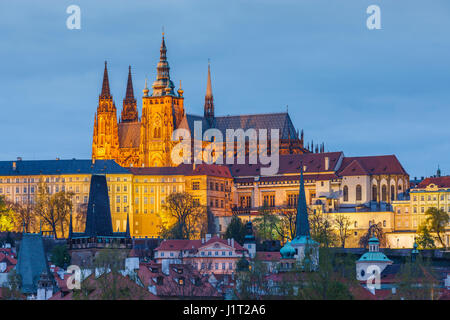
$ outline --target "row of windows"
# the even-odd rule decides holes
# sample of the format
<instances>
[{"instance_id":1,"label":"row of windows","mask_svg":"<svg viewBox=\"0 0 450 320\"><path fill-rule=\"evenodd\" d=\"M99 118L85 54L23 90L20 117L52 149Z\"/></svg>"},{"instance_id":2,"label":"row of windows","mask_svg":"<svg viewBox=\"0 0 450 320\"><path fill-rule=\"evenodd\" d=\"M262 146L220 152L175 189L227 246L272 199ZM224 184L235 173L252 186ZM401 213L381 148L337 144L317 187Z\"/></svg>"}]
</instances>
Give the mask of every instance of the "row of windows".
<instances>
[{"instance_id":1,"label":"row of windows","mask_svg":"<svg viewBox=\"0 0 450 320\"><path fill-rule=\"evenodd\" d=\"M228 265L228 269L231 270L233 269L233 263L231 262L229 263L214 263L214 269L217 270L221 270L219 269L226 270L227 265ZM207 270L205 269L212 270L213 268L213 263L207 263L209 264L204 263L198 264L194 263L193 265L195 269L202 268L198 270Z\"/></svg>"},{"instance_id":2,"label":"row of windows","mask_svg":"<svg viewBox=\"0 0 450 320\"><path fill-rule=\"evenodd\" d=\"M30 183L39 182L40 179L30 178L21 178L23 179L17 178L0 178L0 183ZM59 178L61 177L46 177L45 180L46 183L55 182L66 182L66 178L65 177ZM74 178L71 177L67 178L67 182L72 182L73 180L73 179ZM88 182L89 181L89 177L85 177L83 181ZM77 177L74 179L76 181L80 181L80 177Z\"/></svg>"},{"instance_id":3,"label":"row of windows","mask_svg":"<svg viewBox=\"0 0 450 320\"><path fill-rule=\"evenodd\" d=\"M388 190L386 185L383 185L381 189L381 201L387 202L389 197ZM358 184L355 188L355 197L356 201L362 201L362 186ZM377 201L379 200L378 195L378 188L375 184L372 187L372 199L373 201ZM349 201L349 187L344 185L343 190L343 201L345 202ZM395 200L396 194L395 190L395 186L391 185L390 196L390 200L393 201ZM399 190L401 190L401 186L398 186Z\"/></svg>"},{"instance_id":4,"label":"row of windows","mask_svg":"<svg viewBox=\"0 0 450 320\"><path fill-rule=\"evenodd\" d=\"M159 181L163 183L168 182L176 182L178 181L177 178L167 178L167 180L166 182L166 178L161 178L161 181ZM158 182L158 179L151 178L150 180L150 182ZM145 183L149 182L149 180L147 179L143 179L144 184ZM135 180L136 183L140 181L142 182L142 180L139 180L137 177ZM123 180L126 181L126 178ZM121 178L116 178L119 179ZM121 180L116 180L119 181ZM181 182L181 179L180 180Z\"/></svg>"},{"instance_id":5,"label":"row of windows","mask_svg":"<svg viewBox=\"0 0 450 320\"><path fill-rule=\"evenodd\" d=\"M424 208L426 207L420 207L420 211L421 213L425 213L430 207ZM418 207L413 207L413 213L417 213L418 211ZM440 210L445 211L445 208L443 207L441 207ZM449 205L448 209L447 209L450 214L450 207ZM406 209L405 212L406 213L407 213Z\"/></svg>"},{"instance_id":6,"label":"row of windows","mask_svg":"<svg viewBox=\"0 0 450 320\"><path fill-rule=\"evenodd\" d=\"M212 198L210 201L210 207L223 208L224 208L224 200L220 200L220 207L219 204L219 200L217 199L213 200Z\"/></svg>"},{"instance_id":7,"label":"row of windows","mask_svg":"<svg viewBox=\"0 0 450 320\"><path fill-rule=\"evenodd\" d=\"M427 197L427 201L437 201L437 197L435 194L434 196L428 195ZM445 201L445 197L444 195L440 195L440 201ZM420 196L420 201L425 201L425 196L421 195L423 196ZM413 199L413 201L417 201L418 197L416 196L414 196ZM450 202L450 193L447 198Z\"/></svg>"},{"instance_id":8,"label":"row of windows","mask_svg":"<svg viewBox=\"0 0 450 320\"><path fill-rule=\"evenodd\" d=\"M16 194L24 194L33 193L37 190L37 186L21 187L16 186L11 189L11 187L0 187L0 194L6 193L8 194L12 192L10 191L15 191ZM53 186L47 186L47 192L51 194L53 191L57 193L61 191L66 191L66 186L64 185L57 185ZM71 191L75 190L76 193L80 193L81 188L78 184L75 188L72 185L67 188L70 192ZM84 185L84 192L88 192L88 187Z\"/></svg>"},{"instance_id":9,"label":"row of windows","mask_svg":"<svg viewBox=\"0 0 450 320\"><path fill-rule=\"evenodd\" d=\"M202 256L212 256L212 251L208 251L207 255L204 250L203 252L202 250L201 255ZM224 256L226 256L226 251L221 251L221 255ZM215 256L219 256L219 251L215 251L214 254ZM233 252L231 251L227 251L230 253L227 255L232 256L233 254Z\"/></svg>"}]
</instances>

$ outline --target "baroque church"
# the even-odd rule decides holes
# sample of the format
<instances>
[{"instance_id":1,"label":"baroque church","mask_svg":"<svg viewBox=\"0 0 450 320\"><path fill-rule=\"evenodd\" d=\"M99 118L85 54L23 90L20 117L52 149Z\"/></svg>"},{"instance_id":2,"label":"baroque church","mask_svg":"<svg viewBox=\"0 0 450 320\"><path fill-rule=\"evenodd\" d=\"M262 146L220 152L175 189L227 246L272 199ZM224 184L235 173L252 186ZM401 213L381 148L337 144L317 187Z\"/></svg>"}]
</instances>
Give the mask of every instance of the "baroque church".
<instances>
[{"instance_id":1,"label":"baroque church","mask_svg":"<svg viewBox=\"0 0 450 320\"><path fill-rule=\"evenodd\" d=\"M124 167L169 167L174 165L171 159L171 152L177 141L172 141L172 132L178 128L186 128L193 135L195 121L201 121L203 132L211 128L218 129L225 136L226 129L267 129L269 133L271 129L279 129L279 154L301 154L311 152L324 152L324 145L304 148L303 131L299 134L292 122L288 113L255 114L235 116L215 116L214 102L212 91L210 68L209 64L203 117L185 113L183 91L180 85L177 91L173 82L170 77L170 68L167 59L167 50L163 33L160 51L160 60L157 65L157 77L153 83L151 94L146 81L142 99L142 114L140 118L134 93L130 66L129 71L126 92L120 117L117 122L117 109L110 91L107 66L105 61L102 89L95 117L92 150L92 160L98 160L112 159Z\"/></svg>"}]
</instances>

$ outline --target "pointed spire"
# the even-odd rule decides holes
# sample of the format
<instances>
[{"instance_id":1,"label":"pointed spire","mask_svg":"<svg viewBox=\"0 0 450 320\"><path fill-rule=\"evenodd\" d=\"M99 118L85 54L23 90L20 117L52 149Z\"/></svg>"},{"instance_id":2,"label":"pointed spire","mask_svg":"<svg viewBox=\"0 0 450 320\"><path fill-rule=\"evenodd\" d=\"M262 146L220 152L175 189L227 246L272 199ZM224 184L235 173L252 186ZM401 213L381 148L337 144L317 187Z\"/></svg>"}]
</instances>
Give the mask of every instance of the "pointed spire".
<instances>
[{"instance_id":1,"label":"pointed spire","mask_svg":"<svg viewBox=\"0 0 450 320\"><path fill-rule=\"evenodd\" d=\"M208 61L208 75L207 82L206 95L204 96L211 98L213 97L212 90L211 80L210 65L210 61Z\"/></svg>"},{"instance_id":2,"label":"pointed spire","mask_svg":"<svg viewBox=\"0 0 450 320\"><path fill-rule=\"evenodd\" d=\"M153 84L153 96L161 96L169 94L172 95L174 86L170 78L170 68L166 56L167 50L165 42L164 33L163 31L161 47L160 50L160 60L157 65L157 77ZM166 88L170 88L170 90L166 90Z\"/></svg>"},{"instance_id":3,"label":"pointed spire","mask_svg":"<svg viewBox=\"0 0 450 320\"><path fill-rule=\"evenodd\" d=\"M209 58L208 60L208 68L207 85L205 97L204 112L204 116L207 120L211 126L214 119L214 104L212 90L211 80L210 63Z\"/></svg>"},{"instance_id":4,"label":"pointed spire","mask_svg":"<svg viewBox=\"0 0 450 320\"><path fill-rule=\"evenodd\" d=\"M105 61L104 75L103 78L102 89L100 97L105 98L111 98L109 83L108 73L107 66L107 61Z\"/></svg>"},{"instance_id":5,"label":"pointed spire","mask_svg":"<svg viewBox=\"0 0 450 320\"><path fill-rule=\"evenodd\" d=\"M126 237L129 238L130 236L130 228L129 215L127 211L127 218L126 233Z\"/></svg>"},{"instance_id":6,"label":"pointed spire","mask_svg":"<svg viewBox=\"0 0 450 320\"><path fill-rule=\"evenodd\" d=\"M145 88L143 90L144 97L148 97L149 89L148 90L147 80L147 76L145 79Z\"/></svg>"},{"instance_id":7,"label":"pointed spire","mask_svg":"<svg viewBox=\"0 0 450 320\"><path fill-rule=\"evenodd\" d=\"M300 184L299 194L297 207L296 224L296 238L303 236L310 237L310 232L307 207L305 192L303 172L303 161L300 164L301 169Z\"/></svg>"},{"instance_id":8,"label":"pointed spire","mask_svg":"<svg viewBox=\"0 0 450 320\"><path fill-rule=\"evenodd\" d=\"M129 70L128 77L126 93L125 99L123 101L123 107L121 115L121 119L120 122L131 122L138 121L138 115L136 99L134 97L134 93L132 81L131 70L131 66L129 66Z\"/></svg>"},{"instance_id":9,"label":"pointed spire","mask_svg":"<svg viewBox=\"0 0 450 320\"><path fill-rule=\"evenodd\" d=\"M70 212L69 229L69 233L68 238L71 239L73 234L73 230L72 217L72 211Z\"/></svg>"},{"instance_id":10,"label":"pointed spire","mask_svg":"<svg viewBox=\"0 0 450 320\"><path fill-rule=\"evenodd\" d=\"M134 100L134 93L132 81L131 68L131 66L129 66L128 80L127 83L126 95L125 99L128 100Z\"/></svg>"}]
</instances>

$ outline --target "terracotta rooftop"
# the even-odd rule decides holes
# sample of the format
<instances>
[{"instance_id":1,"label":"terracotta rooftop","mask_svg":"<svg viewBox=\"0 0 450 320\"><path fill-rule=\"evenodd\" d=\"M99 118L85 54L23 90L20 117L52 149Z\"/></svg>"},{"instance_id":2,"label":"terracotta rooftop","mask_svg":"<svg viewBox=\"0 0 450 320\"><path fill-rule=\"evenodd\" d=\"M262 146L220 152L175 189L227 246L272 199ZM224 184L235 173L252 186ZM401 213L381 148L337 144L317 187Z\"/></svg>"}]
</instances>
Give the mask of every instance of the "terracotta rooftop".
<instances>
[{"instance_id":1,"label":"terracotta rooftop","mask_svg":"<svg viewBox=\"0 0 450 320\"><path fill-rule=\"evenodd\" d=\"M197 250L201 248L209 245L216 242L219 242L228 246L228 239L223 239L215 236L210 239L204 243L202 243L202 240L182 240L172 239L164 240L155 250L163 251L192 250ZM237 241L234 241L234 247L239 251L245 251L246 249L241 246Z\"/></svg>"},{"instance_id":2,"label":"terracotta rooftop","mask_svg":"<svg viewBox=\"0 0 450 320\"><path fill-rule=\"evenodd\" d=\"M433 184L437 186L439 188L450 188L450 176L444 176L442 177L432 177L424 179L424 180L417 185L417 188L426 188L428 185Z\"/></svg>"},{"instance_id":3,"label":"terracotta rooftop","mask_svg":"<svg viewBox=\"0 0 450 320\"><path fill-rule=\"evenodd\" d=\"M371 175L392 174L402 174L407 175L407 173L402 166L395 155L385 155L381 156L352 157L344 157L338 173L339 176Z\"/></svg>"},{"instance_id":4,"label":"terracotta rooftop","mask_svg":"<svg viewBox=\"0 0 450 320\"><path fill-rule=\"evenodd\" d=\"M328 172L333 173L336 169L339 159L343 156L343 152L331 152L327 153L309 153L301 154L279 155L279 169L278 174L298 174L300 171L300 165L302 162L306 170L304 171L305 177L309 173ZM259 176L261 167L269 167L258 163L256 164L237 164L229 165L233 177ZM327 171L325 168L325 160L328 156L329 162Z\"/></svg>"}]
</instances>

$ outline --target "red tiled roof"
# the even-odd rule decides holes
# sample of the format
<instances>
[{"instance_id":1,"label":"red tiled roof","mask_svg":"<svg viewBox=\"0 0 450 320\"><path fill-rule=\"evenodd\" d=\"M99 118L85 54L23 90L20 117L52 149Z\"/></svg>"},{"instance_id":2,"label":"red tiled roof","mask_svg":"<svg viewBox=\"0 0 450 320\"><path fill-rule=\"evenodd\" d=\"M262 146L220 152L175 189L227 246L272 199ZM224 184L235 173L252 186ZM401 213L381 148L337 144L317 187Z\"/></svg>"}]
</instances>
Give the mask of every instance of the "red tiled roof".
<instances>
[{"instance_id":1,"label":"red tiled roof","mask_svg":"<svg viewBox=\"0 0 450 320\"><path fill-rule=\"evenodd\" d=\"M281 255L280 252L264 252L258 251L260 252L256 252L256 259L262 261L278 261L281 259Z\"/></svg>"},{"instance_id":2,"label":"red tiled roof","mask_svg":"<svg viewBox=\"0 0 450 320\"><path fill-rule=\"evenodd\" d=\"M279 169L278 174L300 173L300 163L303 163L303 166L306 167L305 174L330 171L331 172L335 171L338 161L342 155L342 152L331 152L327 153L309 153L301 154L279 155ZM260 168L269 166L258 163L256 164L234 164L229 166L233 177L257 176L261 175ZM328 170L325 170L325 158L328 157L329 161Z\"/></svg>"},{"instance_id":3,"label":"red tiled roof","mask_svg":"<svg viewBox=\"0 0 450 320\"><path fill-rule=\"evenodd\" d=\"M214 236L206 242L202 244L202 240L182 240L172 239L164 240L155 250L162 251L166 251L193 250L191 249L197 250L202 247L209 245L215 242L220 242L226 245L229 245L227 239L222 239L216 236ZM247 250L241 246L237 241L234 241L234 246L237 250L242 251Z\"/></svg>"},{"instance_id":4,"label":"red tiled roof","mask_svg":"<svg viewBox=\"0 0 450 320\"><path fill-rule=\"evenodd\" d=\"M5 262L6 264L6 270L3 272L7 273L13 269L16 265L17 264L17 260L10 255L6 255L5 253L1 252L0 253L0 262Z\"/></svg>"},{"instance_id":5,"label":"red tiled roof","mask_svg":"<svg viewBox=\"0 0 450 320\"><path fill-rule=\"evenodd\" d=\"M258 181L261 183L287 182L290 183L299 183L300 179L300 175L285 175L283 176L261 176ZM333 173L329 174L304 174L304 180L306 181L311 180L316 181L327 180L325 181L341 178ZM249 177L241 178L239 177L235 179L235 183L251 183L255 182L254 177Z\"/></svg>"},{"instance_id":6,"label":"red tiled roof","mask_svg":"<svg viewBox=\"0 0 450 320\"><path fill-rule=\"evenodd\" d=\"M420 182L417 186L417 188L426 188L428 185L433 184L437 186L439 188L450 188L450 176L444 176L442 177L431 177L427 178Z\"/></svg>"},{"instance_id":7,"label":"red tiled roof","mask_svg":"<svg viewBox=\"0 0 450 320\"><path fill-rule=\"evenodd\" d=\"M187 297L220 298L221 296L217 290L209 283L207 278L200 275L198 271L193 269L191 265L187 264L171 264L169 267L169 273L165 275L162 271L162 265L152 262L150 263L140 263L138 271L138 276L145 287L154 286L157 296L164 297ZM177 279L181 277L184 277L184 285L179 285ZM162 277L162 284L158 284L157 277Z\"/></svg>"},{"instance_id":8,"label":"red tiled roof","mask_svg":"<svg viewBox=\"0 0 450 320\"><path fill-rule=\"evenodd\" d=\"M385 155L381 156L352 157L345 157L342 162L341 166L338 172L339 176L372 175L389 174L402 174L407 175L407 173L402 166L395 155Z\"/></svg>"},{"instance_id":9,"label":"red tiled roof","mask_svg":"<svg viewBox=\"0 0 450 320\"><path fill-rule=\"evenodd\" d=\"M139 286L136 282L132 281L129 277L116 273L114 275L117 287L121 289L127 289L130 295L121 299L122 300L128 299L133 300L159 300L159 298L147 290L146 287ZM85 286L92 289L88 295L89 300L99 300L103 299L102 294L102 290L94 274L92 274L81 283L81 287ZM54 300L72 300L73 296L73 292L72 291L67 294L63 296L64 292L60 291L54 295L49 299ZM101 275L100 277L107 277L106 281L112 281L112 274L111 272L105 275Z\"/></svg>"}]
</instances>

